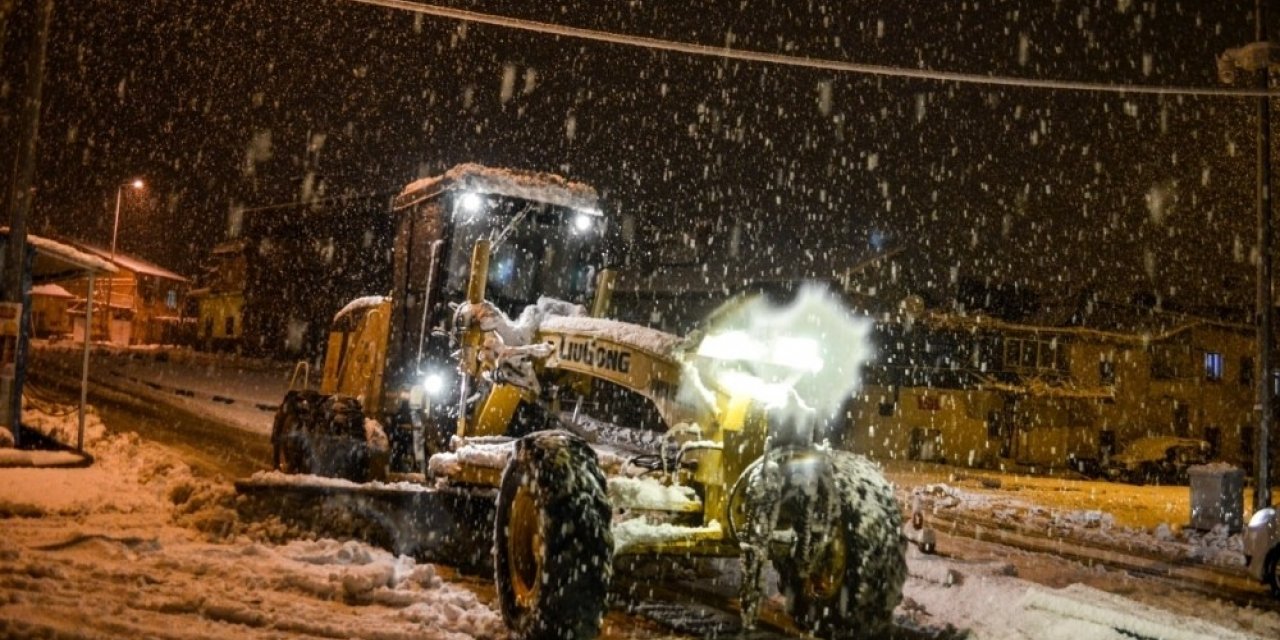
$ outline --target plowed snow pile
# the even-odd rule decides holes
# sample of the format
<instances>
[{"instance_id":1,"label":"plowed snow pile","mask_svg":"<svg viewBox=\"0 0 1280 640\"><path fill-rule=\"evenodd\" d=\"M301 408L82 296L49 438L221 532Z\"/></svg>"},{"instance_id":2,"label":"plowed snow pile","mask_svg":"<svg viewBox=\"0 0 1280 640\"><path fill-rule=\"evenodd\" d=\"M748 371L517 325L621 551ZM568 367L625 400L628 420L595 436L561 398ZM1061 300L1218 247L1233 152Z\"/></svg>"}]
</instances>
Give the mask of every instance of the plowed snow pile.
<instances>
[{"instance_id":1,"label":"plowed snow pile","mask_svg":"<svg viewBox=\"0 0 1280 640\"><path fill-rule=\"evenodd\" d=\"M434 567L356 542L304 539L276 545L267 541L275 531L264 525L246 526L237 519L230 485L193 476L188 467L165 449L140 441L135 435L105 435L96 417L91 416L87 449L98 462L85 469L0 469L0 637L137 637L160 638L294 637L369 638L505 638L501 617L462 583L447 583ZM67 427L58 420L28 417L44 431Z\"/></svg>"}]
</instances>

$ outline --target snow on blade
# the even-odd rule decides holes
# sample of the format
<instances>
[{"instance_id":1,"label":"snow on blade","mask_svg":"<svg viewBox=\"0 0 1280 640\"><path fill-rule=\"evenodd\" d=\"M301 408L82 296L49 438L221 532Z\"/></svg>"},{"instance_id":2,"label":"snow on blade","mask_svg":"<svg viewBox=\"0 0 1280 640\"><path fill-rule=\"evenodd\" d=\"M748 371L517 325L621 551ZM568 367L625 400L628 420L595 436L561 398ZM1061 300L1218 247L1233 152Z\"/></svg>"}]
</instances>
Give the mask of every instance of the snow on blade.
<instances>
[{"instance_id":1,"label":"snow on blade","mask_svg":"<svg viewBox=\"0 0 1280 640\"><path fill-rule=\"evenodd\" d=\"M699 509L702 504L691 487L666 485L654 478L638 478L614 477L608 479L608 493L611 504L615 509L633 509L663 511L687 511Z\"/></svg>"},{"instance_id":2,"label":"snow on blade","mask_svg":"<svg viewBox=\"0 0 1280 640\"><path fill-rule=\"evenodd\" d=\"M637 518L613 524L614 554L620 553L633 546L658 543L669 540L686 540L696 538L718 538L723 531L718 521L713 520L703 527L688 527L668 523L652 524L644 517Z\"/></svg>"},{"instance_id":3,"label":"snow on blade","mask_svg":"<svg viewBox=\"0 0 1280 640\"><path fill-rule=\"evenodd\" d=\"M506 440L502 442L482 442L468 441L458 446L454 452L445 452L432 455L429 461L429 470L436 476L449 477L461 471L462 467L467 465L495 469L503 469L515 450L515 440Z\"/></svg>"}]
</instances>

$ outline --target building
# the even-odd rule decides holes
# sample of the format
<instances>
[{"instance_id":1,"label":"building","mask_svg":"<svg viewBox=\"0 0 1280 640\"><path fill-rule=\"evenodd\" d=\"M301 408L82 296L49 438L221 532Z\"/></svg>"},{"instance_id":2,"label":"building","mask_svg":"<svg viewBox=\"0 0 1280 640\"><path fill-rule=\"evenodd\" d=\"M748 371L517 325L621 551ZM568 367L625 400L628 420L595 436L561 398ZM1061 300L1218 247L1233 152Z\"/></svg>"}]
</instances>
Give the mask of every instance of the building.
<instances>
[{"instance_id":1,"label":"building","mask_svg":"<svg viewBox=\"0 0 1280 640\"><path fill-rule=\"evenodd\" d=\"M30 291L31 307L31 325L33 337L57 340L71 337L73 328L68 308L77 298L58 284L47 283L33 286Z\"/></svg>"},{"instance_id":2,"label":"building","mask_svg":"<svg viewBox=\"0 0 1280 640\"><path fill-rule=\"evenodd\" d=\"M294 206L286 205L235 212L231 238L213 248L199 287L193 294L198 306L197 345L208 349L228 349L255 355L294 359L313 359L322 355L333 315L354 298L390 291L391 245L390 193Z\"/></svg>"},{"instance_id":3,"label":"building","mask_svg":"<svg viewBox=\"0 0 1280 640\"><path fill-rule=\"evenodd\" d=\"M81 243L76 245L78 249L112 263L117 269L115 276L99 279L93 291L96 309L91 334L93 340L123 345L189 343L194 332L194 316L186 309L189 285L188 279L160 266L136 257L117 252L113 258L109 250ZM84 279L68 280L63 286L78 300L69 307L76 339L84 339L84 309L88 282Z\"/></svg>"},{"instance_id":4,"label":"building","mask_svg":"<svg viewBox=\"0 0 1280 640\"><path fill-rule=\"evenodd\" d=\"M202 279L204 286L198 289L193 289L190 294L197 304L197 345L204 350L236 350L240 348L243 331L244 296L247 265L247 241L237 240L216 245L211 252L210 262Z\"/></svg>"},{"instance_id":5,"label":"building","mask_svg":"<svg viewBox=\"0 0 1280 640\"><path fill-rule=\"evenodd\" d=\"M867 383L849 407L848 444L877 457L933 460L969 466L1024 465L1059 467L1076 462L1096 462L1138 438L1149 436L1193 437L1209 442L1216 458L1247 467L1251 463L1257 370L1253 357L1253 327L1143 309L1133 309L1140 323L1118 323L1098 313L1083 319L1094 326L1056 326L1013 323L979 315L925 313L905 321L899 316L879 323L876 340L881 356L867 371Z\"/></svg>"}]
</instances>

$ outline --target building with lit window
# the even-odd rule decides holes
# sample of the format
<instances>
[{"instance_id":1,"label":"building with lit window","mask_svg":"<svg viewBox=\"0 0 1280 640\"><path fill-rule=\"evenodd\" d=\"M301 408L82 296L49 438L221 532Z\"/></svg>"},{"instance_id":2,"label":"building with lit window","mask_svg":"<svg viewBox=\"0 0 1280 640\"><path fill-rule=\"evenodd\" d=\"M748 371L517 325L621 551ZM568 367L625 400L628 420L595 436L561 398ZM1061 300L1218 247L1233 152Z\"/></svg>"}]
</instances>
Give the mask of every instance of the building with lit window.
<instances>
[{"instance_id":1,"label":"building with lit window","mask_svg":"<svg viewBox=\"0 0 1280 640\"><path fill-rule=\"evenodd\" d=\"M113 258L109 250L81 243L75 243L76 248L113 263L118 271L113 277L99 277L94 287L95 310L90 334L93 340L122 345L151 344L176 344L189 342L194 328L194 316L186 308L190 283L188 279L163 267L137 257L117 252ZM64 288L76 298L67 311L72 320L74 338L83 340L87 279L78 279L63 283Z\"/></svg>"}]
</instances>

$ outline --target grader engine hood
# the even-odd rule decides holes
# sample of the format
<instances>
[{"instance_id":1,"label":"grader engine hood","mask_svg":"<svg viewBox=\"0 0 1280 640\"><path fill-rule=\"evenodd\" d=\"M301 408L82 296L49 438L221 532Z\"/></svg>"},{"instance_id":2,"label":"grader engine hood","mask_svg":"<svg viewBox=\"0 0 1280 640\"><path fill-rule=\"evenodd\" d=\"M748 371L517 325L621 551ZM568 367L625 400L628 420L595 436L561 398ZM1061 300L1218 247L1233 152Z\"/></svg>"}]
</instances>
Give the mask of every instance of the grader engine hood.
<instances>
[{"instance_id":1,"label":"grader engine hood","mask_svg":"<svg viewBox=\"0 0 1280 640\"><path fill-rule=\"evenodd\" d=\"M539 338L554 347L545 364L551 367L579 372L606 379L629 388L640 390L651 385L670 385L678 382L679 364L669 354L680 338L664 332L605 319L586 317L552 317L543 322L539 329Z\"/></svg>"},{"instance_id":2,"label":"grader engine hood","mask_svg":"<svg viewBox=\"0 0 1280 640\"><path fill-rule=\"evenodd\" d=\"M575 372L614 383L644 396L654 403L664 418L670 419L675 410L674 402L680 379L681 363L671 354L681 340L676 336L648 328L605 319L581 316L557 316L546 319L539 327L538 340L550 346L550 354L545 361L546 368Z\"/></svg>"}]
</instances>

